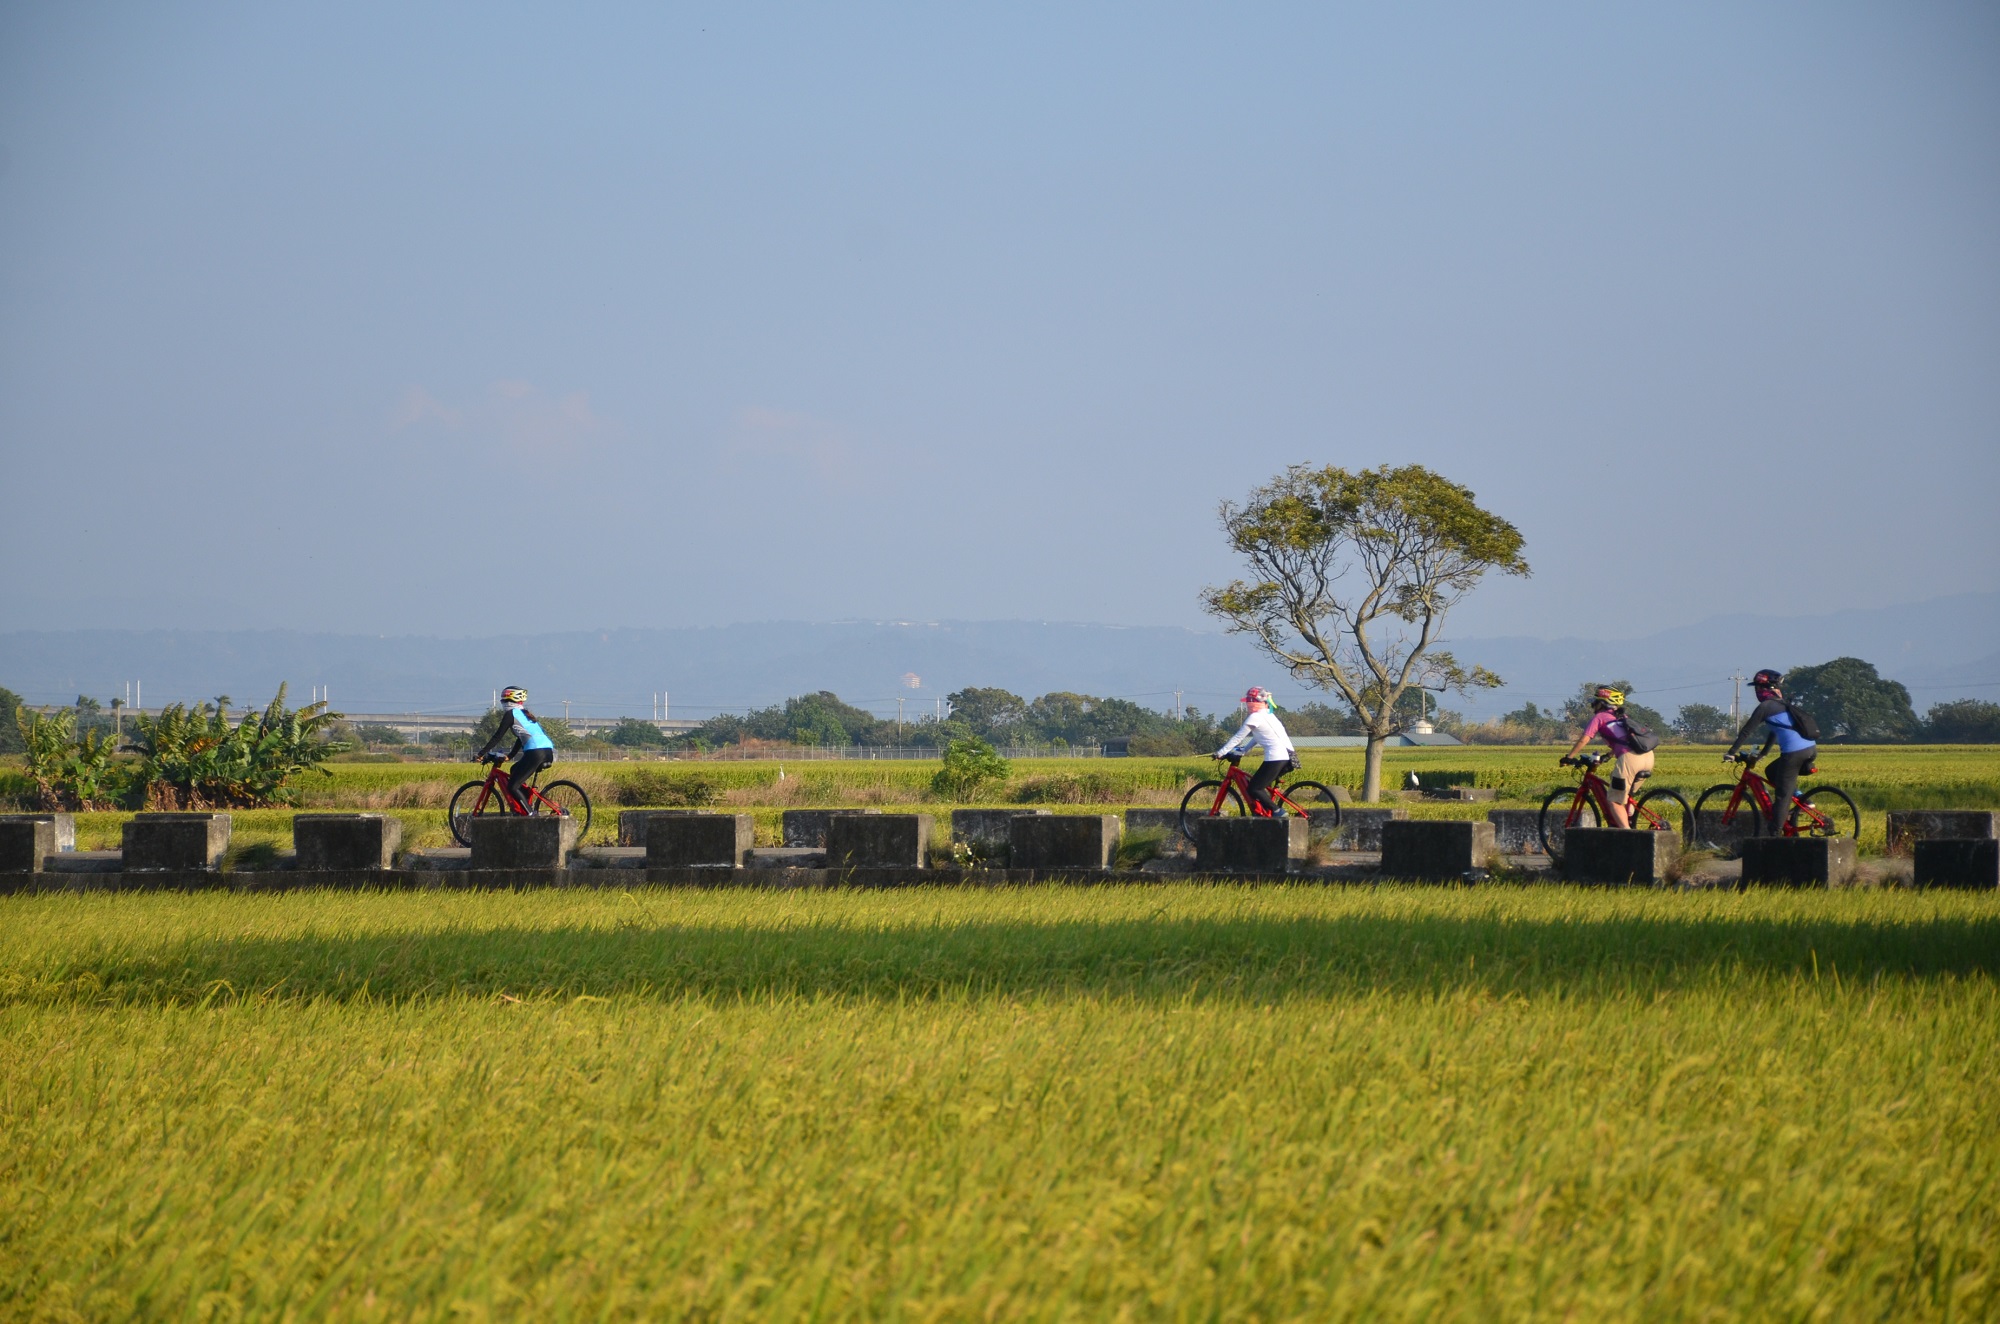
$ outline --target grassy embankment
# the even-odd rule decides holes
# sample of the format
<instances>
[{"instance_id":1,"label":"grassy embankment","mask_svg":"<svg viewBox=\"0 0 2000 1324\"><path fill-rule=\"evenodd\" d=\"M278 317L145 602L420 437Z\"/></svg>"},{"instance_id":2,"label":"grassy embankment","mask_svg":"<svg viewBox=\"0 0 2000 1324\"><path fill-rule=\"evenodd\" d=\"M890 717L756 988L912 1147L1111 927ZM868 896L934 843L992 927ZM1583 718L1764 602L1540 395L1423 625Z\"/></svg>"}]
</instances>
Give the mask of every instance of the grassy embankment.
<instances>
[{"instance_id":1,"label":"grassy embankment","mask_svg":"<svg viewBox=\"0 0 2000 1324\"><path fill-rule=\"evenodd\" d=\"M2000 1308L2000 1159L1991 1113L2000 1078L2000 903L1988 896L1882 893L1713 895L1183 886L872 894L630 893L36 896L0 899L0 1314L20 1318L1056 1318L1989 1318Z\"/></svg>"},{"instance_id":2,"label":"grassy embankment","mask_svg":"<svg viewBox=\"0 0 2000 1324\"><path fill-rule=\"evenodd\" d=\"M681 803L697 783L706 784L718 808L755 813L760 843L776 844L782 807L816 805L911 805L946 815L952 805L931 800L927 786L938 765L928 762L775 762L569 763L557 774L582 783L598 811L591 842L614 841L617 808ZM1822 754L1820 778L1849 790L1863 811L1862 847L1881 849L1884 811L1900 808L2000 808L2000 746L1828 746ZM1199 757L1164 759L1018 760L1007 783L981 793L981 805L1027 804L1082 813L1135 804L1175 804L1188 780L1213 775L1210 761ZM307 777L301 783L307 809L372 809L395 813L404 820L407 843L417 847L449 844L443 810L453 789L474 771L469 763L332 764L329 778ZM1479 786L1496 788L1503 806L1535 807L1551 787L1574 779L1556 765L1557 747L1484 747L1390 750L1384 779L1393 787L1410 771L1471 771ZM1682 788L1691 804L1702 789L1727 778L1716 747L1669 746L1660 750L1657 784ZM239 812L233 825L236 842L290 846L290 811ZM1335 784L1359 785L1360 752L1308 753L1303 775ZM124 814L89 814L78 820L81 847L115 848ZM1484 817L1488 804L1447 805L1417 801L1407 805L1417 817Z\"/></svg>"}]
</instances>

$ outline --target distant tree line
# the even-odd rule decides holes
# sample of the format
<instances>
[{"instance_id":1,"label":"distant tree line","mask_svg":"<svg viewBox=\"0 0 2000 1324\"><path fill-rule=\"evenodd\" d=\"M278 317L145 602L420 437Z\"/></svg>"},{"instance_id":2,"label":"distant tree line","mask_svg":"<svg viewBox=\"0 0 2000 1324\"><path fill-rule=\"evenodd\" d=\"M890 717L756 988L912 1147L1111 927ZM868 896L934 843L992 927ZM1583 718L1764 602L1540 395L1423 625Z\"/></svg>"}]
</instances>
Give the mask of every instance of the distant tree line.
<instances>
[{"instance_id":1,"label":"distant tree line","mask_svg":"<svg viewBox=\"0 0 2000 1324\"><path fill-rule=\"evenodd\" d=\"M1179 719L1121 699L1058 691L1030 700L1003 689L972 687L948 695L949 715L940 719L930 713L904 720L880 717L847 703L830 691L818 691L744 714L719 714L692 731L665 740L651 724L628 719L607 737L616 745L628 726L646 729L630 733L631 744L663 744L672 749L704 750L748 742L816 746L899 746L943 748L958 740L977 739L996 746L1101 745L1106 739L1129 738L1133 754L1173 755L1215 748L1224 736L1223 719L1190 709Z\"/></svg>"}]
</instances>

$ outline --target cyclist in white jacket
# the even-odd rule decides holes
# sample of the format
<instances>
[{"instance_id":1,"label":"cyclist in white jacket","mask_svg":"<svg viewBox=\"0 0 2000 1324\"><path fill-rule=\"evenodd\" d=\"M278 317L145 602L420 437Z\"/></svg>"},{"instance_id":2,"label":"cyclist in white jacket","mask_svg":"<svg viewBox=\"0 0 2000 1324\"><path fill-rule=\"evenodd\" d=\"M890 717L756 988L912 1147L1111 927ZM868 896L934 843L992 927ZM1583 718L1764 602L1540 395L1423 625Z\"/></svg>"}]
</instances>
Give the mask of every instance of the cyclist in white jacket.
<instances>
[{"instance_id":1,"label":"cyclist in white jacket","mask_svg":"<svg viewBox=\"0 0 2000 1324\"><path fill-rule=\"evenodd\" d=\"M1218 759L1245 752L1254 746L1263 748L1263 762L1249 780L1251 798L1268 813L1283 817L1285 811L1277 806L1270 796L1269 788L1279 777L1294 767L1294 748L1283 725L1272 711L1272 694L1268 689L1254 687L1246 692L1243 702L1248 714L1243 724L1214 756Z\"/></svg>"}]
</instances>

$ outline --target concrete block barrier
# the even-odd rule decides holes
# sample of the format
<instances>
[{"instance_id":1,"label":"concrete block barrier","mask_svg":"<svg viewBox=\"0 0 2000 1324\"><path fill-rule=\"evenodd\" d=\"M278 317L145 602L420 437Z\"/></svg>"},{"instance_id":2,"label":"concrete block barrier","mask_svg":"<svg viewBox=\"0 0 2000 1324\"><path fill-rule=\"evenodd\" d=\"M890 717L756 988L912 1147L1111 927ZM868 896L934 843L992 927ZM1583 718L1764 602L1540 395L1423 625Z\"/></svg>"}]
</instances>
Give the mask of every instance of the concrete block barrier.
<instances>
[{"instance_id":1,"label":"concrete block barrier","mask_svg":"<svg viewBox=\"0 0 2000 1324\"><path fill-rule=\"evenodd\" d=\"M826 826L825 845L829 868L922 868L926 866L934 819L928 814L835 813Z\"/></svg>"},{"instance_id":2,"label":"concrete block barrier","mask_svg":"<svg viewBox=\"0 0 2000 1324\"><path fill-rule=\"evenodd\" d=\"M565 870L577 839L578 821L570 817L482 814L469 819L467 825L471 840L470 867L474 870Z\"/></svg>"},{"instance_id":3,"label":"concrete block barrier","mask_svg":"<svg viewBox=\"0 0 2000 1324\"><path fill-rule=\"evenodd\" d=\"M1757 837L1744 839L1738 846L1738 857L1741 861L1741 882L1746 886L1835 886L1849 881L1856 871L1856 843L1850 838L1790 837Z\"/></svg>"},{"instance_id":4,"label":"concrete block barrier","mask_svg":"<svg viewBox=\"0 0 2000 1324\"><path fill-rule=\"evenodd\" d=\"M657 818L646 829L646 868L741 868L754 844L754 816L750 814L701 813Z\"/></svg>"},{"instance_id":5,"label":"concrete block barrier","mask_svg":"<svg viewBox=\"0 0 2000 1324\"><path fill-rule=\"evenodd\" d=\"M58 853L56 827L51 818L42 816L10 816L0 817L0 873L27 874L43 872L48 856Z\"/></svg>"},{"instance_id":6,"label":"concrete block barrier","mask_svg":"<svg viewBox=\"0 0 2000 1324\"><path fill-rule=\"evenodd\" d=\"M1996 839L1996 820L2000 815L1992 811L1927 811L1890 811L1887 815L1887 846L1891 854L1908 855L1917 842L1928 840L1961 839Z\"/></svg>"},{"instance_id":7,"label":"concrete block barrier","mask_svg":"<svg viewBox=\"0 0 2000 1324\"><path fill-rule=\"evenodd\" d=\"M1473 821L1392 820L1383 824L1381 874L1384 878L1422 880L1459 880L1472 872L1486 869L1495 851L1495 835L1492 823Z\"/></svg>"},{"instance_id":8,"label":"concrete block barrier","mask_svg":"<svg viewBox=\"0 0 2000 1324\"><path fill-rule=\"evenodd\" d=\"M1051 810L986 809L958 809L951 812L951 834L954 842L973 848L976 852L990 858L1008 850L1011 844L1010 825L1015 818L1026 816L1051 816Z\"/></svg>"},{"instance_id":9,"label":"concrete block barrier","mask_svg":"<svg viewBox=\"0 0 2000 1324\"><path fill-rule=\"evenodd\" d=\"M299 814L294 818L295 868L304 871L390 870L402 840L402 824L398 819L378 814L313 814Z\"/></svg>"},{"instance_id":10,"label":"concrete block barrier","mask_svg":"<svg viewBox=\"0 0 2000 1324\"><path fill-rule=\"evenodd\" d=\"M1992 890L2000 887L2000 839L1919 839L1914 842L1914 863L1913 882L1916 886Z\"/></svg>"},{"instance_id":11,"label":"concrete block barrier","mask_svg":"<svg viewBox=\"0 0 2000 1324\"><path fill-rule=\"evenodd\" d=\"M1119 815L1038 815L1016 815L1009 824L1009 867L1015 869L1105 869L1110 867L1122 832Z\"/></svg>"},{"instance_id":12,"label":"concrete block barrier","mask_svg":"<svg viewBox=\"0 0 2000 1324\"><path fill-rule=\"evenodd\" d=\"M33 811L25 813L0 815L0 821L22 821L37 820L51 823L54 831L54 845L51 853L73 852L76 847L75 814L66 812Z\"/></svg>"},{"instance_id":13,"label":"concrete block barrier","mask_svg":"<svg viewBox=\"0 0 2000 1324\"><path fill-rule=\"evenodd\" d=\"M1681 841L1676 832L1577 827L1567 830L1563 841L1562 875L1573 882L1601 884L1657 884L1669 881L1679 856Z\"/></svg>"},{"instance_id":14,"label":"concrete block barrier","mask_svg":"<svg viewBox=\"0 0 2000 1324\"><path fill-rule=\"evenodd\" d=\"M218 868L229 844L232 818L228 813L141 813L124 825L122 832L123 867L126 872L210 870Z\"/></svg>"},{"instance_id":15,"label":"concrete block barrier","mask_svg":"<svg viewBox=\"0 0 2000 1324\"><path fill-rule=\"evenodd\" d=\"M1340 826L1334 844L1337 849L1351 851L1379 851L1383 849L1384 825L1393 822L1409 821L1409 811L1404 808L1354 808L1342 806Z\"/></svg>"},{"instance_id":16,"label":"concrete block barrier","mask_svg":"<svg viewBox=\"0 0 2000 1324\"><path fill-rule=\"evenodd\" d=\"M1310 837L1307 821L1294 817L1280 819L1249 816L1204 817L1196 821L1196 867L1198 872L1235 873L1283 873L1291 870L1306 857Z\"/></svg>"},{"instance_id":17,"label":"concrete block barrier","mask_svg":"<svg viewBox=\"0 0 2000 1324\"><path fill-rule=\"evenodd\" d=\"M687 817L708 811L692 809L642 809L620 811L618 819L618 846L630 848L644 848L647 844L648 825L656 818Z\"/></svg>"},{"instance_id":18,"label":"concrete block barrier","mask_svg":"<svg viewBox=\"0 0 2000 1324\"><path fill-rule=\"evenodd\" d=\"M1488 811L1487 820L1494 826L1496 850L1504 854L1544 854L1539 831L1539 809L1495 809Z\"/></svg>"},{"instance_id":19,"label":"concrete block barrier","mask_svg":"<svg viewBox=\"0 0 2000 1324\"><path fill-rule=\"evenodd\" d=\"M784 811L782 815L782 846L798 848L826 848L828 828L834 817L844 815L880 815L882 811L873 809L798 809Z\"/></svg>"}]
</instances>

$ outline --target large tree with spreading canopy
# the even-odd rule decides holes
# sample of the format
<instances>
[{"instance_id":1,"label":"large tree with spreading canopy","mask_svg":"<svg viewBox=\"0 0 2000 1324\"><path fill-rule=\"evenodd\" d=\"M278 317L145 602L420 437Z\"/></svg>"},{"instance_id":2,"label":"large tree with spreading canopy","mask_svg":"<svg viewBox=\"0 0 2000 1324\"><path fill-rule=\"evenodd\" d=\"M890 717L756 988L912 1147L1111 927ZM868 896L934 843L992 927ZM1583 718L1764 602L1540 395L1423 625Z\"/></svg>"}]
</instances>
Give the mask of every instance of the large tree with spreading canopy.
<instances>
[{"instance_id":1,"label":"large tree with spreading canopy","mask_svg":"<svg viewBox=\"0 0 2000 1324\"><path fill-rule=\"evenodd\" d=\"M1296 680L1337 693L1353 711L1367 739L1363 799L1380 798L1383 745L1398 721L1397 702L1411 686L1457 691L1498 686L1501 679L1480 666L1467 669L1438 645L1446 612L1491 569L1525 577L1529 572L1518 529L1478 505L1473 492L1418 465L1361 470L1295 465L1238 504L1225 501L1219 513L1231 546L1249 562L1250 577L1203 591L1204 606L1233 632L1248 634Z\"/></svg>"}]
</instances>

